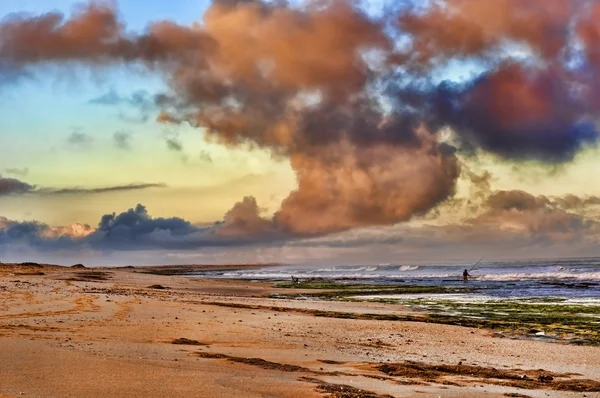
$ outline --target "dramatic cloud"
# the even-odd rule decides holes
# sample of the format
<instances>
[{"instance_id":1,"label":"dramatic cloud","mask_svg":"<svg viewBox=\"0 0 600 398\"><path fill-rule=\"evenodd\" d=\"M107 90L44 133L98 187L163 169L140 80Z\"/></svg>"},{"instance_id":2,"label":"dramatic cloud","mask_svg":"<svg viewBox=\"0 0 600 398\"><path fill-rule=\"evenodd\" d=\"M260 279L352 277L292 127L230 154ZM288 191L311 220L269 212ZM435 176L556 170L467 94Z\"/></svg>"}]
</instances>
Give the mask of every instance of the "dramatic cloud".
<instances>
[{"instance_id":1,"label":"dramatic cloud","mask_svg":"<svg viewBox=\"0 0 600 398\"><path fill-rule=\"evenodd\" d=\"M79 7L69 19L58 13L10 17L0 24L0 73L23 74L35 72L37 66L81 64L91 66L122 65L143 66L165 78L169 90L155 98L160 123L186 123L205 129L209 139L231 146L257 147L270 150L275 156L288 158L297 176L298 188L285 199L273 218L263 218L254 200L248 197L233 207L215 233L221 236L271 235L314 236L364 227L396 224L427 213L453 195L461 170L456 151L474 154L482 150L512 161L536 159L549 164L569 161L581 150L598 142L596 121L600 115L600 21L600 5L591 0L500 0L492 2L469 0L440 0L408 10L403 6L381 18L369 17L353 0L328 0L295 6L285 3L218 1L209 6L200 25L184 26L168 21L152 22L142 34L129 32L109 4L99 2ZM486 70L471 81L433 83L424 77L454 60L464 60L480 64ZM493 210L504 216L504 212L541 211L513 206L536 206L528 199L499 197L489 200L510 208ZM128 99L111 92L94 102L104 104L149 105L146 93ZM549 213L550 224L576 228L577 220L557 220L558 213ZM448 127L454 133L456 148L441 141ZM169 138L167 144L171 150L181 151L180 142Z\"/></svg>"},{"instance_id":2,"label":"dramatic cloud","mask_svg":"<svg viewBox=\"0 0 600 398\"><path fill-rule=\"evenodd\" d=\"M569 25L575 14L577 5L582 6L590 1L568 0L497 0L493 2L470 0L444 0L433 2L425 9L416 8L399 16L400 28L411 36L412 40L408 53L411 57L403 62L413 65L430 65L454 58L478 57L493 61L498 59L498 52L510 42L526 46L544 59L556 59L569 43Z\"/></svg>"},{"instance_id":3,"label":"dramatic cloud","mask_svg":"<svg viewBox=\"0 0 600 398\"><path fill-rule=\"evenodd\" d=\"M266 243L266 241L254 239L254 233L257 228L269 227L264 222L250 216L252 211L257 211L255 202L248 197L242 202L238 203L228 214L222 222L207 226L197 226L181 218L153 218L142 204L119 214L114 213L103 215L96 229L87 225L77 224L55 227L36 221L19 222L0 217L0 251L12 250L16 247L36 251L44 251L65 250L69 251L96 250L102 251L121 250L131 251L168 249L185 250L197 250L206 247L234 247L255 244Z\"/></svg>"},{"instance_id":4,"label":"dramatic cloud","mask_svg":"<svg viewBox=\"0 0 600 398\"><path fill-rule=\"evenodd\" d=\"M301 239L275 231L271 222L260 217L261 210L255 200L249 197L238 203L227 213L222 221L209 225L195 225L181 218L152 217L142 204L123 212L103 215L96 228L80 224L58 227L53 227L37 222L17 222L0 217L0 251L23 250L43 252L60 250L73 253L92 250L98 252L175 250L179 252L196 253L223 248L269 249L304 250L318 249L329 250L380 250L391 253L398 251L409 253L425 250L434 257L449 253L460 256L461 250L485 250L488 254L501 255L508 249L517 250L523 255L546 255L551 248L581 249L591 253L600 241L600 217L587 216L583 210L600 206L600 199L593 197L553 197L537 196L521 191L496 191L486 197L475 215L461 221L440 225L369 227L324 236ZM575 202L578 210L572 210Z\"/></svg>"},{"instance_id":5,"label":"dramatic cloud","mask_svg":"<svg viewBox=\"0 0 600 398\"><path fill-rule=\"evenodd\" d=\"M170 242L174 241L177 247L177 237L182 244L188 235L200 231L190 223L180 218L151 218L143 204L139 204L134 208L120 214L108 214L103 216L94 235L91 237L94 245L114 249L138 249L146 247L168 247Z\"/></svg>"},{"instance_id":6,"label":"dramatic cloud","mask_svg":"<svg viewBox=\"0 0 600 398\"><path fill-rule=\"evenodd\" d=\"M434 122L452 127L458 134L465 149L481 148L510 159L540 159L544 161L560 161L571 160L579 151L597 142L598 134L593 113L590 113L589 102L585 95L574 92L574 87L577 82L575 76L569 77L570 72L552 67L528 67L512 63L503 63L492 71L485 73L474 81L463 85L441 84L434 95L428 93L423 97L432 103L432 114L437 118Z\"/></svg>"},{"instance_id":7,"label":"dramatic cloud","mask_svg":"<svg viewBox=\"0 0 600 398\"><path fill-rule=\"evenodd\" d=\"M497 191L475 199L480 205L472 206L463 202L470 208L463 219L438 223L425 223L417 226L405 225L390 227L371 227L318 238L290 241L287 246L296 247L354 250L363 250L369 253L380 253L391 250L397 254L389 259L394 262L402 253L420 258L447 260L452 257L464 258L465 254L479 253L494 257L519 256L526 258L534 256L545 257L560 255L597 255L600 238L600 213L591 211L600 207L598 198L569 195L558 197L535 196L523 191Z\"/></svg>"},{"instance_id":8,"label":"dramatic cloud","mask_svg":"<svg viewBox=\"0 0 600 398\"><path fill-rule=\"evenodd\" d=\"M573 201L573 197L553 199L543 196L535 196L522 191L501 191L493 194L489 197L487 203L489 209L469 222L474 225L480 225L493 226L501 230L505 229L526 232L529 236L543 239L549 242L566 241L575 241L579 239L585 239L587 235L593 235L595 240L597 235L600 231L600 222L594 219L590 219L581 214L570 212L569 203ZM578 198L579 202L584 203L585 199ZM594 201L589 201L590 205L594 205ZM563 208L566 203L568 208Z\"/></svg>"},{"instance_id":9,"label":"dramatic cloud","mask_svg":"<svg viewBox=\"0 0 600 398\"><path fill-rule=\"evenodd\" d=\"M218 236L236 237L259 236L271 232L272 226L268 221L260 217L260 210L254 197L245 197L242 201L235 204L232 209L226 213L222 222L216 232Z\"/></svg>"}]
</instances>

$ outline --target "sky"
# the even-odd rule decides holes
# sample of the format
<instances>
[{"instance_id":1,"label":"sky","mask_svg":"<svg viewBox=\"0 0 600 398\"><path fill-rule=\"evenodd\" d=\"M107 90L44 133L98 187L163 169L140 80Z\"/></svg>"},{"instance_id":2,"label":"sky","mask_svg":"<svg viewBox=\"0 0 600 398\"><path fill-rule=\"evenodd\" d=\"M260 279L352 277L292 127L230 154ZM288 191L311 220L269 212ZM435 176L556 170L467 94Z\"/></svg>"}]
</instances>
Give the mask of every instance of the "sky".
<instances>
[{"instance_id":1,"label":"sky","mask_svg":"<svg viewBox=\"0 0 600 398\"><path fill-rule=\"evenodd\" d=\"M0 4L0 260L99 265L268 262L314 264L467 261L485 255L492 258L598 256L600 201L598 134L600 63L600 4L593 0L500 0L495 3L461 0L358 3L350 0L280 4L256 1L136 0L78 2L63 0L4 0Z\"/></svg>"}]
</instances>

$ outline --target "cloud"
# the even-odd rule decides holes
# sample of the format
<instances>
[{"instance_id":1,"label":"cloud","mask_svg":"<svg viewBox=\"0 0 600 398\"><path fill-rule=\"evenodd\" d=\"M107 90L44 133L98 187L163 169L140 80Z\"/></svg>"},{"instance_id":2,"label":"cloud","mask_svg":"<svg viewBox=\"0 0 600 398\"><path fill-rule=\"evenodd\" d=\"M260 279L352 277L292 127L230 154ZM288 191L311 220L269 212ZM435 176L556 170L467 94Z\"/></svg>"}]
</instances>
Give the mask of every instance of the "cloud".
<instances>
[{"instance_id":1,"label":"cloud","mask_svg":"<svg viewBox=\"0 0 600 398\"><path fill-rule=\"evenodd\" d=\"M167 185L163 183L132 183L132 184L93 188L74 187L68 188L57 188L41 187L29 184L25 182L12 178L4 178L0 176L0 196L32 194L41 195L77 195L100 194L125 191L134 191L157 188L166 188Z\"/></svg>"},{"instance_id":2,"label":"cloud","mask_svg":"<svg viewBox=\"0 0 600 398\"><path fill-rule=\"evenodd\" d=\"M72 145L75 146L81 146L79 147L89 146L93 141L93 137L89 136L88 134L81 132L75 131L67 138L67 142Z\"/></svg>"},{"instance_id":3,"label":"cloud","mask_svg":"<svg viewBox=\"0 0 600 398\"><path fill-rule=\"evenodd\" d=\"M108 92L98 97L92 99L87 102L90 104L104 106L111 106L120 108L119 116L122 120L142 123L148 121L151 113L157 109L153 98L146 90L139 90L135 91L129 96L123 96L118 93L115 88L111 88Z\"/></svg>"},{"instance_id":4,"label":"cloud","mask_svg":"<svg viewBox=\"0 0 600 398\"><path fill-rule=\"evenodd\" d=\"M172 151L179 152L183 151L183 146L179 140L175 137L170 137L165 140L168 149Z\"/></svg>"},{"instance_id":5,"label":"cloud","mask_svg":"<svg viewBox=\"0 0 600 398\"><path fill-rule=\"evenodd\" d=\"M447 262L456 259L463 260L484 255L488 258L547 258L561 256L597 256L600 239L600 218L597 213L589 216L583 212L566 210L561 203L563 197L551 199L548 203L544 198L520 192L516 193L498 191L494 194L511 198L499 206L496 198L478 209L475 215L458 220L447 222L412 225L408 224L391 227L371 227L315 238L287 241L287 247L314 248L333 251L339 262L343 259L354 263L361 257L365 263L422 260Z\"/></svg>"},{"instance_id":6,"label":"cloud","mask_svg":"<svg viewBox=\"0 0 600 398\"><path fill-rule=\"evenodd\" d=\"M306 237L283 233L275 229L272 221L261 216L262 211L254 198L248 197L238 203L219 221L212 224L198 225L178 217L153 217L142 204L123 212L102 215L96 228L79 224L55 227L38 222L19 222L0 217L0 252L45 253L60 252L68 256L121 252L140 253L157 252L156 256L162 256L166 253L195 256L221 250L225 256L229 253L252 253L259 251L282 254L278 261L308 261L317 252L321 261L326 258L344 258L352 262L397 261L397 257L419 259L435 259L464 258L466 252L503 258L509 254L526 257L584 253L591 255L598 254L597 246L600 241L600 216L585 214L585 209L600 206L596 197L549 197L532 195L522 191L494 191L484 198L476 212L461 220L436 225L428 223L420 225L375 226L344 231L323 236Z\"/></svg>"},{"instance_id":7,"label":"cloud","mask_svg":"<svg viewBox=\"0 0 600 398\"><path fill-rule=\"evenodd\" d=\"M4 178L0 175L0 196L12 195L19 194L23 194L31 192L35 190L35 187L31 185L14 178Z\"/></svg>"},{"instance_id":8,"label":"cloud","mask_svg":"<svg viewBox=\"0 0 600 398\"><path fill-rule=\"evenodd\" d=\"M260 216L261 208L260 210L254 197L245 197L243 200L235 204L224 216L223 221L216 230L217 236L236 237L249 237L265 235L274 232L272 224L267 220Z\"/></svg>"},{"instance_id":9,"label":"cloud","mask_svg":"<svg viewBox=\"0 0 600 398\"><path fill-rule=\"evenodd\" d=\"M168 186L163 183L135 183L131 184L96 188L78 188L80 187L55 189L56 188L41 188L36 191L39 193L54 195L65 195L98 194L123 191L134 191L155 188L165 188Z\"/></svg>"},{"instance_id":10,"label":"cloud","mask_svg":"<svg viewBox=\"0 0 600 398\"><path fill-rule=\"evenodd\" d=\"M299 186L284 199L274 217L262 216L247 198L235 205L229 214L231 232L249 231L307 237L404 222L429 213L454 195L462 167L457 154L491 153L500 159L517 162L536 160L548 165L569 162L583 149L598 143L597 121L600 114L600 29L595 16L600 15L600 5L587 0L500 0L493 2L462 0L442 0L413 7L396 7L381 17L368 16L355 1L329 0L299 5L254 1L217 1L210 5L199 24L188 26L165 20L152 23L141 33L130 32L110 4L93 2L79 7L69 18L55 12L32 17L12 16L0 23L2 71L15 74L32 73L45 64L68 67L75 63L95 67L128 64L162 76L169 89L154 98L160 123L187 123L205 132L208 138L225 145L267 149L275 156L288 158ZM434 83L427 77L455 60L477 63L485 70L468 81ZM500 197L492 199L510 209L494 209L502 218L506 212L549 212L549 218L559 217L558 210L519 208L532 205L526 198ZM132 105L150 101L145 92L127 99L113 90L94 103ZM166 140L170 150L181 151L183 146L174 137ZM443 137L449 127L454 137L452 146ZM521 56L514 56L514 48L521 48ZM534 222L534 214L520 214ZM575 219L565 223L575 227Z\"/></svg>"},{"instance_id":11,"label":"cloud","mask_svg":"<svg viewBox=\"0 0 600 398\"><path fill-rule=\"evenodd\" d=\"M171 241L177 247L179 242L185 247L185 238L200 230L181 218L151 218L143 204L139 204L134 208L119 214L107 214L102 217L97 229L92 238L92 245L99 247L129 249L138 249L146 247L154 248L159 247L168 247Z\"/></svg>"},{"instance_id":12,"label":"cloud","mask_svg":"<svg viewBox=\"0 0 600 398\"><path fill-rule=\"evenodd\" d=\"M103 215L95 229L83 224L54 227L35 221L19 222L0 217L0 250L8 251L15 247L25 248L35 251L55 251L59 250L74 251L96 250L103 251L122 250L126 251L147 250L197 250L206 247L237 247L265 243L267 240L258 240L254 235L249 237L246 233L257 226L246 221L256 221L246 215L248 205L252 206L252 199L240 204L240 209L228 214L222 222L207 226L197 226L186 220L176 217L166 218L150 216L145 206L140 204L124 212Z\"/></svg>"},{"instance_id":13,"label":"cloud","mask_svg":"<svg viewBox=\"0 0 600 398\"><path fill-rule=\"evenodd\" d=\"M123 150L131 150L131 134L127 132L123 131L118 131L113 134L113 140L115 147L116 147Z\"/></svg>"},{"instance_id":14,"label":"cloud","mask_svg":"<svg viewBox=\"0 0 600 398\"><path fill-rule=\"evenodd\" d=\"M27 168L20 168L22 169L16 168L9 168L5 169L5 173L19 177L26 177L29 173L29 168L25 167Z\"/></svg>"},{"instance_id":15,"label":"cloud","mask_svg":"<svg viewBox=\"0 0 600 398\"><path fill-rule=\"evenodd\" d=\"M213 162L213 158L212 157L207 151L201 151L199 155L198 154L198 159L203 162L207 163L211 163Z\"/></svg>"}]
</instances>

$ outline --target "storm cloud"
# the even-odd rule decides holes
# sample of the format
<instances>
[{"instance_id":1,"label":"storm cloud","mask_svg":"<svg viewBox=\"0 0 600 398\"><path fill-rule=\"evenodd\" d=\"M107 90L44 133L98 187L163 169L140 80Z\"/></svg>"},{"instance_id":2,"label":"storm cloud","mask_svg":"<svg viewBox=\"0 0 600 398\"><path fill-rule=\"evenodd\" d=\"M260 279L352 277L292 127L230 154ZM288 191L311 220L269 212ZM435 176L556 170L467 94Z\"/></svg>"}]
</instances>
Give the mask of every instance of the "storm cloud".
<instances>
[{"instance_id":1,"label":"storm cloud","mask_svg":"<svg viewBox=\"0 0 600 398\"><path fill-rule=\"evenodd\" d=\"M252 146L270 150L275 156L287 158L296 174L298 187L284 199L274 217L264 217L251 197L235 205L216 229L221 236L280 234L302 237L323 235L364 227L393 225L427 213L454 195L461 168L457 154L483 151L511 161L536 160L549 164L568 162L584 148L596 145L598 138L600 63L600 5L592 0L500 0L496 1L452 0L438 1L414 8L401 7L381 18L369 16L352 0L328 0L299 6L278 2L213 2L197 25L185 26L169 21L155 21L141 33L130 33L110 4L96 2L78 7L70 17L54 12L36 16L11 16L0 23L0 74L34 74L37 66L83 64L91 67L114 65L144 65L147 70L164 77L169 90L156 98L158 122L187 123L205 130L210 138L227 146ZM485 66L484 71L470 81L435 83L424 77L455 59L466 60ZM506 202L507 198L495 198L491 202L536 206L528 200ZM456 139L453 145L444 142L441 132L450 128ZM123 102L119 96L98 99L102 104ZM565 220L563 225L576 227L577 220ZM511 207L498 212L531 210ZM524 56L513 56L517 47Z\"/></svg>"},{"instance_id":2,"label":"storm cloud","mask_svg":"<svg viewBox=\"0 0 600 398\"><path fill-rule=\"evenodd\" d=\"M152 217L144 206L140 204L121 213L104 214L95 228L82 224L77 224L54 227L38 221L14 221L0 216L0 250L8 251L17 247L30 249L34 251L55 251L59 250L74 251L92 250L105 251L119 250L124 251L157 250L171 249L175 250L196 250L204 248L233 247L264 244L272 244L271 240L256 237L253 233L256 225L248 225L246 218L247 206L252 213L255 203L247 197L244 202L240 202L222 221L209 225L200 226L178 217Z\"/></svg>"},{"instance_id":3,"label":"storm cloud","mask_svg":"<svg viewBox=\"0 0 600 398\"><path fill-rule=\"evenodd\" d=\"M594 249L600 241L600 218L598 213L592 214L581 210L600 209L599 198L566 196L556 197L533 195L523 191L493 191L486 197L475 215L456 222L415 226L408 224L397 226L376 226L345 231L324 236L301 237L272 230L272 223L258 216L263 212L254 199L249 197L237 203L220 222L199 225L178 217L153 217L141 203L123 212L104 214L95 227L79 224L54 227L37 221L19 222L0 217L0 251L8 254L21 251L25 253L41 253L60 252L73 258L79 253L142 253L175 251L181 255L224 252L249 253L265 250L275 255L279 250L285 253L288 260L295 256L305 260L311 258L301 253L317 251L320 259L332 253L348 257L348 261L371 258L373 249L390 261L397 261L397 255L422 256L423 251L431 258L461 257L468 251L502 257L510 253L527 257L555 255L559 253L594 253Z\"/></svg>"}]
</instances>

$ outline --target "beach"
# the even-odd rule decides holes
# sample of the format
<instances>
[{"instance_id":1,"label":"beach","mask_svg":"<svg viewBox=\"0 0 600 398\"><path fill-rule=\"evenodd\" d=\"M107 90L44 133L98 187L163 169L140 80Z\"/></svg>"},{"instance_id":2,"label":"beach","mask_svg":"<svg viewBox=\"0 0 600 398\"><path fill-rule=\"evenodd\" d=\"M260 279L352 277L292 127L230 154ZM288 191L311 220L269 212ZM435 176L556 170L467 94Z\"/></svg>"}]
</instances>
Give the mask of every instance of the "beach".
<instances>
[{"instance_id":1,"label":"beach","mask_svg":"<svg viewBox=\"0 0 600 398\"><path fill-rule=\"evenodd\" d=\"M600 397L600 347L504 337L486 327L469 327L431 321L425 313L397 303L329 300L311 296L313 289L294 289L295 294L307 294L301 299L286 297L291 290L268 281L183 277L171 267L157 268L145 267L97 268L3 264L0 268L0 397L159 397L546 397ZM227 270L222 265L213 270Z\"/></svg>"}]
</instances>

